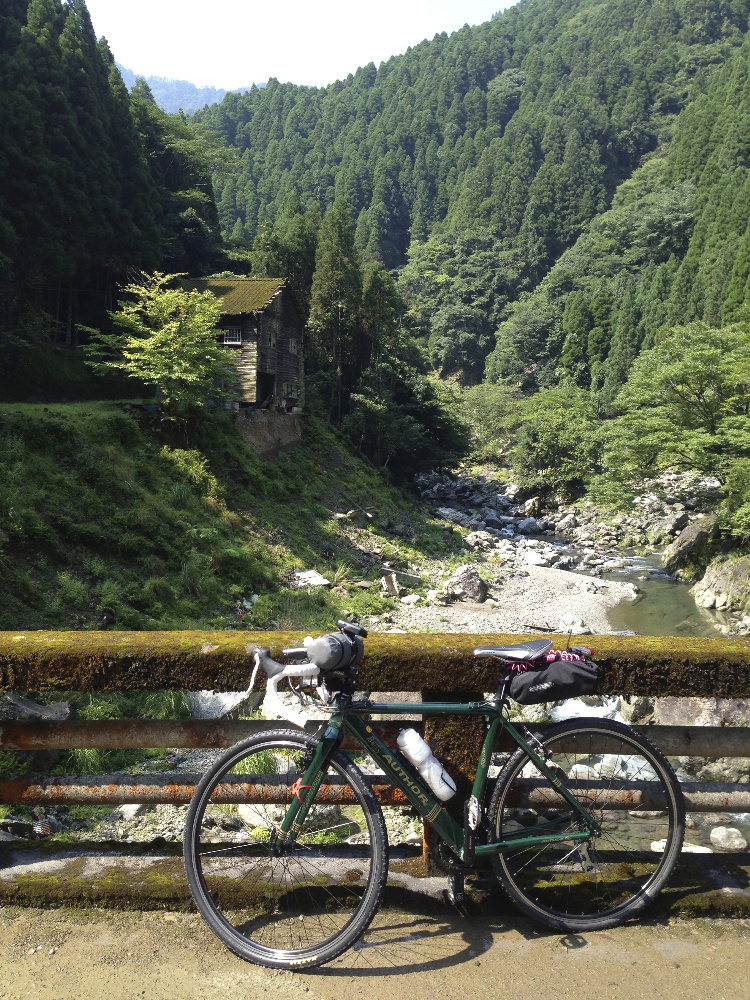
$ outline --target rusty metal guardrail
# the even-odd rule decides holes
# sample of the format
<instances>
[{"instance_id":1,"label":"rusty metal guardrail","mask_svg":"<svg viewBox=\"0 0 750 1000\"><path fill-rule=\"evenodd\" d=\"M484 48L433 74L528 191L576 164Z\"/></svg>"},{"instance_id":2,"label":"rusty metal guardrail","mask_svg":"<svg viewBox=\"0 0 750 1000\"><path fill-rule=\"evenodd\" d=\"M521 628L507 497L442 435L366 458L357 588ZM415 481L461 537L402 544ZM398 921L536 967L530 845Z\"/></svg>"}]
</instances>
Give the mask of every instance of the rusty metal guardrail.
<instances>
[{"instance_id":1,"label":"rusty metal guardrail","mask_svg":"<svg viewBox=\"0 0 750 1000\"><path fill-rule=\"evenodd\" d=\"M300 633L196 632L17 632L0 633L0 691L108 691L174 689L240 690L247 685L251 650L255 644L270 648L273 655L300 642ZM591 636L603 674L602 692L612 694L738 698L750 696L750 639L697 639ZM496 687L497 668L490 659L476 660L470 651L476 646L520 641L525 635L405 635L375 634L369 638L361 675L363 689L420 690L428 697L478 697ZM91 748L225 747L268 723L219 720L82 722L0 722L0 750ZM199 775L158 775L16 778L0 782L0 804L188 802ZM650 739L671 756L750 757L750 728L659 727L643 727ZM717 785L690 783L683 786L692 811L750 811L750 785ZM384 803L400 804L399 794L375 779L377 792ZM451 731L442 735L442 752L451 760ZM391 743L397 724L382 723L381 731ZM456 748L456 766L461 770L461 752ZM567 637L553 637L562 646Z\"/></svg>"}]
</instances>

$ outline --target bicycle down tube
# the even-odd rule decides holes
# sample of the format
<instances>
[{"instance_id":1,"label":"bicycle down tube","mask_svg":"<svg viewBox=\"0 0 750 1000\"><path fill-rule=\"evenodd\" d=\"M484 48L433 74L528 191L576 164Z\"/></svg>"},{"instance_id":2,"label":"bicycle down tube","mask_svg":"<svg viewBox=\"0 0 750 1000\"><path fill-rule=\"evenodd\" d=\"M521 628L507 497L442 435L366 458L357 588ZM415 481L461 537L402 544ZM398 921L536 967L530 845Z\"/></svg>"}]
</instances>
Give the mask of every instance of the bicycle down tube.
<instances>
[{"instance_id":1,"label":"bicycle down tube","mask_svg":"<svg viewBox=\"0 0 750 1000\"><path fill-rule=\"evenodd\" d=\"M549 832L543 833L544 825L537 825L536 830L513 832L497 842L473 845L473 854L477 857L500 853L506 848L522 843L529 846L551 843L557 841L586 840L597 832L597 823L560 780L558 776L532 748L511 723L500 715L499 710L486 703L357 703L343 709L332 716L308 766L298 780L294 798L279 828L280 842L286 838L294 839L320 786L327 756L340 742L342 730L348 730L402 792L419 814L440 836L461 860L465 860L465 831L431 793L414 768L399 751L390 749L377 735L360 713L440 715L444 714L479 716L491 720L484 739L471 794L481 803L484 797L493 747L499 730L504 729L528 757L530 761L581 818L586 829L555 834L551 830L568 817L560 817L549 823Z\"/></svg>"}]
</instances>

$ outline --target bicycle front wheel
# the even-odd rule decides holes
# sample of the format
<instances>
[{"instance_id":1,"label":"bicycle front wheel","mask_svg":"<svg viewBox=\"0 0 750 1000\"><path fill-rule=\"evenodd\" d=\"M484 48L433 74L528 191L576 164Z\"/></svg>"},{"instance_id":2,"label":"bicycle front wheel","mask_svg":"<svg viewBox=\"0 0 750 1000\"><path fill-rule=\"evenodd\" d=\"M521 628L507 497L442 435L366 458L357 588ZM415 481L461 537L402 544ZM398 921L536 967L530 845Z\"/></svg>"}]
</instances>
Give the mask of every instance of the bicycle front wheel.
<instances>
[{"instance_id":1,"label":"bicycle front wheel","mask_svg":"<svg viewBox=\"0 0 750 1000\"><path fill-rule=\"evenodd\" d=\"M683 841L685 817L684 804L679 784L666 758L643 737L621 724L606 719L568 721L548 730L539 739L543 752L533 747L595 820L599 831L585 839L564 839L544 844L516 844L492 859L506 893L522 912L554 928L573 932L609 928L639 913L663 887L677 862ZM498 840L525 829L530 834L561 834L586 831L586 823L520 749L510 758L499 777L488 811Z\"/></svg>"},{"instance_id":2,"label":"bicycle front wheel","mask_svg":"<svg viewBox=\"0 0 750 1000\"><path fill-rule=\"evenodd\" d=\"M241 958L272 968L296 969L324 964L343 952L361 936L375 914L387 874L387 841L382 813L374 794L352 762L338 751L331 756L316 798L294 840L286 842L279 856L270 849L305 768L304 757L316 741L299 731L275 730L242 741L223 754L198 784L187 815L184 844L184 859L189 886L198 909L222 942Z\"/></svg>"}]
</instances>

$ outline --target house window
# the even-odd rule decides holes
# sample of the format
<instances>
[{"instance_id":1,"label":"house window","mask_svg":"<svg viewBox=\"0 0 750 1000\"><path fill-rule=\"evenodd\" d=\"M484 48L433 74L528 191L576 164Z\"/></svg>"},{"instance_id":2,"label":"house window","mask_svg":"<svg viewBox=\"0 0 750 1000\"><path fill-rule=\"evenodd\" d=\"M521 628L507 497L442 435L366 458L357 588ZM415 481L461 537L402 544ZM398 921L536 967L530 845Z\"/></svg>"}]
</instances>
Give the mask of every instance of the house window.
<instances>
[{"instance_id":1,"label":"house window","mask_svg":"<svg viewBox=\"0 0 750 1000\"><path fill-rule=\"evenodd\" d=\"M298 352L297 339L293 338L289 338L289 354L297 355Z\"/></svg>"},{"instance_id":2,"label":"house window","mask_svg":"<svg viewBox=\"0 0 750 1000\"><path fill-rule=\"evenodd\" d=\"M276 332L268 332L268 343L271 348L275 348L277 341Z\"/></svg>"},{"instance_id":3,"label":"house window","mask_svg":"<svg viewBox=\"0 0 750 1000\"><path fill-rule=\"evenodd\" d=\"M224 331L224 337L223 344L241 344L242 340L241 328L237 327L229 328Z\"/></svg>"}]
</instances>

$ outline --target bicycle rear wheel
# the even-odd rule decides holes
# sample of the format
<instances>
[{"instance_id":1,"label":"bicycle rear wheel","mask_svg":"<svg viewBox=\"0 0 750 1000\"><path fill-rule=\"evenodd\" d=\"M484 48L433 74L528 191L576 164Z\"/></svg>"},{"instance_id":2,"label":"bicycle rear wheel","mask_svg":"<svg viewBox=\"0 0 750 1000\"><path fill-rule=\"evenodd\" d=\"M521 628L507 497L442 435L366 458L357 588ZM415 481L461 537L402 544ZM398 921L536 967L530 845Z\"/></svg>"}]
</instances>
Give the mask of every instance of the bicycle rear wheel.
<instances>
[{"instance_id":1,"label":"bicycle rear wheel","mask_svg":"<svg viewBox=\"0 0 750 1000\"><path fill-rule=\"evenodd\" d=\"M584 840L566 839L542 845L518 845L493 858L495 870L508 896L524 913L554 928L570 931L602 929L621 923L646 907L667 881L679 857L684 834L684 804L679 784L666 758L644 738L622 724L607 720L573 720L553 727L539 738L548 764L599 824L599 832ZM488 811L498 840L516 831L560 833L586 830L585 823L520 749L510 758L499 777Z\"/></svg>"},{"instance_id":2,"label":"bicycle rear wheel","mask_svg":"<svg viewBox=\"0 0 750 1000\"><path fill-rule=\"evenodd\" d=\"M295 840L286 844L280 857L269 849L306 766L301 760L316 741L299 731L275 730L243 740L225 753L203 777L194 794L186 819L184 858L188 883L198 909L221 941L242 958L267 967L292 969L323 964L347 949L361 936L375 914L387 874L387 841L382 813L374 794L352 762L339 752L333 753L320 788Z\"/></svg>"}]
</instances>

